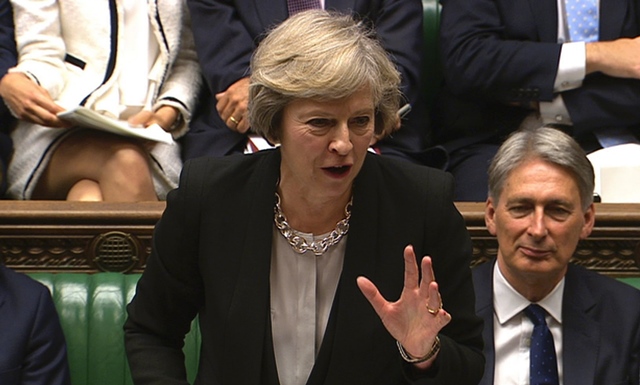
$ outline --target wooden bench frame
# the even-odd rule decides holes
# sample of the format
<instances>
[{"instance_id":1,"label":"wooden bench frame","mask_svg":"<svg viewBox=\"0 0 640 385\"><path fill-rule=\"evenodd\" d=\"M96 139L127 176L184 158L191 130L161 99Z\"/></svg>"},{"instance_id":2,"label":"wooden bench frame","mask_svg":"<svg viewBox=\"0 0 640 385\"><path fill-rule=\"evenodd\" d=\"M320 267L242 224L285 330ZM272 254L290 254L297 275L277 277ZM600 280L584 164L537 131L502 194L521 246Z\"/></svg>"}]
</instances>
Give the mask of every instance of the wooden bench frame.
<instances>
[{"instance_id":1,"label":"wooden bench frame","mask_svg":"<svg viewBox=\"0 0 640 385\"><path fill-rule=\"evenodd\" d=\"M100 271L142 272L150 253L153 228L165 207L165 202L121 203L81 203L58 201L0 201L0 255L9 267L21 272L83 272L88 273ZM596 204L596 225L590 237L580 243L572 262L614 277L640 277L640 204ZM496 240L487 232L484 222L484 203L473 203L461 202L456 205L464 217L473 242L473 266L495 257L497 250Z\"/></svg>"}]
</instances>

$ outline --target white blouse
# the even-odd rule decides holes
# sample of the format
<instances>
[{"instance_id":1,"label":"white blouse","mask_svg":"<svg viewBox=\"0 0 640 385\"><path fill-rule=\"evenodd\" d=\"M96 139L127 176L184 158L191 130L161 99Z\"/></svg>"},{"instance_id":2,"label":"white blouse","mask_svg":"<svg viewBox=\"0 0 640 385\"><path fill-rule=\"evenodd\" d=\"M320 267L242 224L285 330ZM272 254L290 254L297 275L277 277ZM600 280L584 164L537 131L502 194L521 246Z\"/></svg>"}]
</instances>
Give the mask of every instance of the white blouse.
<instances>
[{"instance_id":1,"label":"white blouse","mask_svg":"<svg viewBox=\"0 0 640 385\"><path fill-rule=\"evenodd\" d=\"M149 75L158 58L159 47L151 28L146 1L138 0L125 0L123 3L124 31L126 38L118 42L118 55L116 59L115 74L117 81L105 94L96 101L94 108L98 111L112 117L124 120L145 108L150 108L155 91L155 83L149 81Z\"/></svg>"},{"instance_id":2,"label":"white blouse","mask_svg":"<svg viewBox=\"0 0 640 385\"><path fill-rule=\"evenodd\" d=\"M305 385L314 364L322 342L343 265L346 240L346 236L337 244L331 247L322 256L315 256L310 250L303 254L296 253L274 225L270 277L271 321L276 364L281 385ZM326 237L329 233L315 237L311 234L296 232L309 242Z\"/></svg>"}]
</instances>

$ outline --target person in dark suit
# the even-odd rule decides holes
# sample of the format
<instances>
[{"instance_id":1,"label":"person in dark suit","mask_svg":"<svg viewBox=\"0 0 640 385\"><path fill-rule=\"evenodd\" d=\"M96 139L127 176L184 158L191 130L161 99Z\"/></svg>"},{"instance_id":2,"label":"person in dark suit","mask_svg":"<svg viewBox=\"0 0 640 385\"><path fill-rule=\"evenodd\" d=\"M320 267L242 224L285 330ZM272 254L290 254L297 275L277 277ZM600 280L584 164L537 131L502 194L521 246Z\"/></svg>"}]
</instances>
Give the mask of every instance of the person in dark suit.
<instances>
[{"instance_id":1,"label":"person in dark suit","mask_svg":"<svg viewBox=\"0 0 640 385\"><path fill-rule=\"evenodd\" d=\"M4 76L11 67L15 66L17 59L17 55L13 30L13 16L11 4L9 0L0 0L0 79ZM9 134L9 128L13 126L14 120L8 109L2 100L0 100L0 197L3 196L6 190L6 173L7 167L12 151L12 143Z\"/></svg>"},{"instance_id":2,"label":"person in dark suit","mask_svg":"<svg viewBox=\"0 0 640 385\"><path fill-rule=\"evenodd\" d=\"M523 125L538 126L542 123L560 127L575 138L587 153L602 148L601 137L624 129L628 134L621 142L637 141L640 129L640 58L635 54L640 48L640 4L635 0L599 0L599 19L593 20L600 28L591 39L575 36L569 26L562 2L554 0L442 0L440 38L445 84L439 97L433 124L435 141L447 148L450 157L448 169L456 178L456 200L482 201L486 200L488 164L505 137Z\"/></svg>"},{"instance_id":3,"label":"person in dark suit","mask_svg":"<svg viewBox=\"0 0 640 385\"><path fill-rule=\"evenodd\" d=\"M530 367L529 340L534 325L525 314L530 303L539 304L546 312L546 322L553 336L558 376L557 381L546 383L566 385L639 384L640 377L640 291L624 283L570 263L579 240L588 237L594 225L595 211L593 201L594 173L591 165L580 146L569 136L553 128L518 131L507 139L495 156L489 170L489 197L486 204L485 219L488 231L497 237L498 245L497 261L485 263L473 269L477 314L484 319L484 333L486 365L481 385L521 383L529 383Z\"/></svg>"},{"instance_id":4,"label":"person in dark suit","mask_svg":"<svg viewBox=\"0 0 640 385\"><path fill-rule=\"evenodd\" d=\"M45 286L27 276L13 271L0 262L0 347L0 384L7 385L70 385L70 380L65 339L51 295Z\"/></svg>"},{"instance_id":5,"label":"person in dark suit","mask_svg":"<svg viewBox=\"0 0 640 385\"><path fill-rule=\"evenodd\" d=\"M248 83L250 58L259 42L268 30L289 17L287 1L282 0L265 2L249 0L232 1L222 0L188 0L198 55L206 85L201 101L190 130L183 140L183 154L185 159L203 155L224 156L232 153L243 152L247 146L247 135L250 131L246 111L248 99ZM399 2L386 0L327 0L321 2L325 9L351 12L376 30L376 35L391 55L402 75L402 91L407 103L412 105L412 111L402 119L402 128L374 146L380 153L420 163L425 162L423 152L428 140L429 124L425 121L424 102L420 88L423 64L421 52L423 43L422 6L420 0L411 0Z\"/></svg>"},{"instance_id":6,"label":"person in dark suit","mask_svg":"<svg viewBox=\"0 0 640 385\"><path fill-rule=\"evenodd\" d=\"M367 148L374 135L384 136L395 125L400 76L380 44L370 36L371 32L348 16L319 10L296 14L274 29L258 48L252 62L249 114L253 127L281 146L246 156L204 157L186 162L178 189L169 194L165 211L155 230L153 250L129 307L125 330L126 349L135 384L186 383L181 345L192 319L198 315L202 338L201 358L196 384L332 384L477 384L483 369L481 323L474 312L470 265L471 245L463 220L452 201L452 178L441 171L369 153Z\"/></svg>"}]
</instances>

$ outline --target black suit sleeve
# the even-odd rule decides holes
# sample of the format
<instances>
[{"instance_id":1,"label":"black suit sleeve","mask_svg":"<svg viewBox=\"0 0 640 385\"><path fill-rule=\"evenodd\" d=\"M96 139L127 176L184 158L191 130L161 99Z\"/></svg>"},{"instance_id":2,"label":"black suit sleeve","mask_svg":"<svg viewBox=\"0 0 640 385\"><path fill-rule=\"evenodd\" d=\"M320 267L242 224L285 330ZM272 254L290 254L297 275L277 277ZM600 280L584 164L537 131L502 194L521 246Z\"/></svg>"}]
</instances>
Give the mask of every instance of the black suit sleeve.
<instances>
[{"instance_id":1,"label":"black suit sleeve","mask_svg":"<svg viewBox=\"0 0 640 385\"><path fill-rule=\"evenodd\" d=\"M127 308L128 318L124 326L126 351L133 380L137 384L176 384L187 385L186 372L182 350L184 339L197 312L203 303L202 282L198 269L197 256L198 233L197 226L198 217L199 189L190 180L191 169L188 161L183 170L179 189L174 190L168 194L166 208L154 231L152 252L136 290L136 294Z\"/></svg>"},{"instance_id":2,"label":"black suit sleeve","mask_svg":"<svg viewBox=\"0 0 640 385\"><path fill-rule=\"evenodd\" d=\"M529 1L521 0L510 2L499 2L495 0L441 0L442 5L440 39L446 82L454 94L494 99L506 103L540 100L549 101L553 99L553 84L556 76L561 46L555 42L555 36L546 42L535 41L538 29L532 16Z\"/></svg>"}]
</instances>

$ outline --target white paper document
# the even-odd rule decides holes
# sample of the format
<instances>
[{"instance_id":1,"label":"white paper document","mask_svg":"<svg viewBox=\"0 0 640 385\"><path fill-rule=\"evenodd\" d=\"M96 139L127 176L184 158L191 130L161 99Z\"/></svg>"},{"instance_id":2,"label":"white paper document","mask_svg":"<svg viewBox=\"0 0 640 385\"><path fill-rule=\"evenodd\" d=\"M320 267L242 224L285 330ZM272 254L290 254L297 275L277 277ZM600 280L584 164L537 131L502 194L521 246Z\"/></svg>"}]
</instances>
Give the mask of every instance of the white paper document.
<instances>
[{"instance_id":1,"label":"white paper document","mask_svg":"<svg viewBox=\"0 0 640 385\"><path fill-rule=\"evenodd\" d=\"M158 124L153 124L148 127L132 127L128 122L107 117L85 107L80 106L57 114L59 118L82 127L91 128L109 132L120 135L132 137L136 137L158 142L169 144L174 143L171 134L165 131Z\"/></svg>"}]
</instances>

